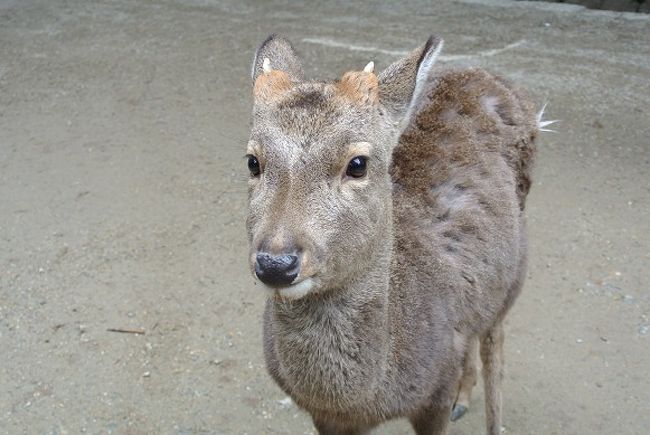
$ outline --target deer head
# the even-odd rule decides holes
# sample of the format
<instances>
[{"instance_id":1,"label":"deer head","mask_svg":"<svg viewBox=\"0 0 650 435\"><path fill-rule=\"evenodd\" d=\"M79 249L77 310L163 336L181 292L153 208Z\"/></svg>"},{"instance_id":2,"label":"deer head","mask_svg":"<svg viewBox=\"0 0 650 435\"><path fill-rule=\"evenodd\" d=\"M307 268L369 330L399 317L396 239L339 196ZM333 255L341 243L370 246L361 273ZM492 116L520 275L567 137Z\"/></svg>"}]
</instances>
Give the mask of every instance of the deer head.
<instances>
[{"instance_id":1,"label":"deer head","mask_svg":"<svg viewBox=\"0 0 650 435\"><path fill-rule=\"evenodd\" d=\"M392 245L392 187L389 173L392 151L411 116L425 96L424 90L435 60L442 46L442 40L433 36L421 47L376 75L372 61L363 70L347 72L338 80L330 82L305 81L301 64L289 41L272 35L259 48L254 59L252 71L254 101L252 130L247 149L247 161L250 174L247 228L250 246L250 267L255 276L279 297L293 299L343 288L352 281L365 278L373 268L381 267L387 271Z\"/></svg>"}]
</instances>

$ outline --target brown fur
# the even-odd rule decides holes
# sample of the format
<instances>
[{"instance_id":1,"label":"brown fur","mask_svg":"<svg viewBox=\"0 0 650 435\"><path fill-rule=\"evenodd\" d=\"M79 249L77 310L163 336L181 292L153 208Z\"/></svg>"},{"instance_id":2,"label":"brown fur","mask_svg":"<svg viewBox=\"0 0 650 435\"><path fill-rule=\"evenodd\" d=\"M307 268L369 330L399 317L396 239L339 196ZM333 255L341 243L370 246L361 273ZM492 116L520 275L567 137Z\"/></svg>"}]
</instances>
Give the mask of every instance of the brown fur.
<instances>
[{"instance_id":1,"label":"brown fur","mask_svg":"<svg viewBox=\"0 0 650 435\"><path fill-rule=\"evenodd\" d=\"M253 270L256 252L298 252L303 265L294 283L285 289L271 289L264 317L264 349L269 372L281 388L310 413L320 434L362 434L388 418L409 417L417 434L445 434L454 400L466 404L476 373L473 355L480 341L489 434L500 433L503 319L522 287L526 262L525 218L522 211L528 191L537 125L529 99L504 81L476 68L462 71L429 69L441 40L432 37L425 46L387 68L378 78L378 86L367 84L370 73L347 73L343 80L333 83L297 82L270 105L256 103L249 152L257 157L264 171L250 180L248 228ZM270 61L297 70L298 60L286 40L272 37L258 49L252 78L259 76L259 57L282 51L285 58ZM356 155L368 156L368 173L361 179L345 177L347 162ZM378 101L366 97L376 90Z\"/></svg>"},{"instance_id":2,"label":"brown fur","mask_svg":"<svg viewBox=\"0 0 650 435\"><path fill-rule=\"evenodd\" d=\"M359 104L377 104L379 99L378 90L378 81L377 77L374 73L360 72L353 71L345 73L338 84L337 89L341 96Z\"/></svg>"},{"instance_id":3,"label":"brown fur","mask_svg":"<svg viewBox=\"0 0 650 435\"><path fill-rule=\"evenodd\" d=\"M260 74L256 80L254 86L254 95L256 100L260 103L269 104L282 98L285 93L291 89L292 85L291 81L288 75L284 72L275 70L267 73Z\"/></svg>"}]
</instances>

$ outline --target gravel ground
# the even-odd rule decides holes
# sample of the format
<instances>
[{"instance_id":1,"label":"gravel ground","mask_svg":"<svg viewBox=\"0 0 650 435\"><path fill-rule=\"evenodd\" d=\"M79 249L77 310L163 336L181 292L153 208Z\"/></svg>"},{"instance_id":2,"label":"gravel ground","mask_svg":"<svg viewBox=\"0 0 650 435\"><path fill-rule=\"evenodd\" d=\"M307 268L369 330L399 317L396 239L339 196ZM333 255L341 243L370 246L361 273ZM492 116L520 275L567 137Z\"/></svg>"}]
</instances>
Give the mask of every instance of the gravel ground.
<instances>
[{"instance_id":1,"label":"gravel ground","mask_svg":"<svg viewBox=\"0 0 650 435\"><path fill-rule=\"evenodd\" d=\"M530 220L531 258L528 282L507 323L504 422L509 434L647 433L650 422L650 287L650 15L589 11L577 6L501 0L413 1L382 5L365 1L304 4L285 1L183 0L140 1L118 0L0 0L0 428L2 434L150 433L177 434L312 433L310 419L290 403L264 372L260 320L264 296L247 271L244 227L246 170L244 158L251 105L250 63L255 47L270 32L288 35L304 56L309 75L329 78L373 60L380 69L436 32L447 39L443 61L460 65L479 65L510 78L530 90L540 105L548 101L548 117L561 119L557 132L541 136L536 179L527 210ZM451 434L483 433L483 397L477 388L468 415L451 427ZM379 434L407 434L410 426L401 420L379 428Z\"/></svg>"}]
</instances>

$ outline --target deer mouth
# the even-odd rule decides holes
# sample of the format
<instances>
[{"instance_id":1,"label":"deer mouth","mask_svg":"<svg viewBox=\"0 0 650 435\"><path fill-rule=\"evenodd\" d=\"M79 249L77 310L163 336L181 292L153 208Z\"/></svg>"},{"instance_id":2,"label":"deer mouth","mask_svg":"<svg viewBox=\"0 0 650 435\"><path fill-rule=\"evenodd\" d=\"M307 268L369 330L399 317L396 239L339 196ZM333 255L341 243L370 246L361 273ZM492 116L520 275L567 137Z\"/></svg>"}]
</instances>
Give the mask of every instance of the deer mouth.
<instances>
[{"instance_id":1,"label":"deer mouth","mask_svg":"<svg viewBox=\"0 0 650 435\"><path fill-rule=\"evenodd\" d=\"M276 296L283 299L294 300L300 299L309 294L314 287L316 283L314 278L309 277L285 287L269 287L274 291Z\"/></svg>"}]
</instances>

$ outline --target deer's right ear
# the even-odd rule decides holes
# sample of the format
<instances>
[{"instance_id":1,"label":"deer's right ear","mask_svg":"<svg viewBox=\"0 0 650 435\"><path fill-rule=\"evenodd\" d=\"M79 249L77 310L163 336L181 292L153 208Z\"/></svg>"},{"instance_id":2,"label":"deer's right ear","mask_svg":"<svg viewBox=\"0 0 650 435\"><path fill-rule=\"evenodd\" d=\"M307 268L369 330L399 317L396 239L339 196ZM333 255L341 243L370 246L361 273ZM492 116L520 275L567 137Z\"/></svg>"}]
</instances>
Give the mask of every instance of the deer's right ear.
<instances>
[{"instance_id":1,"label":"deer's right ear","mask_svg":"<svg viewBox=\"0 0 650 435\"><path fill-rule=\"evenodd\" d=\"M264 41L258 49L253 60L252 71L252 79L254 83L264 70L263 67L264 59L268 58L272 69L286 73L293 82L300 82L303 78L303 70L301 62L289 41L282 37L272 34Z\"/></svg>"},{"instance_id":2,"label":"deer's right ear","mask_svg":"<svg viewBox=\"0 0 650 435\"><path fill-rule=\"evenodd\" d=\"M253 80L255 97L267 100L286 90L291 87L292 83L300 82L303 77L303 71L301 63L293 48L287 39L275 35L271 35L261 44L256 53L253 62L251 75Z\"/></svg>"},{"instance_id":3,"label":"deer's right ear","mask_svg":"<svg viewBox=\"0 0 650 435\"><path fill-rule=\"evenodd\" d=\"M427 83L430 77L435 61L443 46L443 41L440 37L432 35L423 46L415 50L404 58L395 62L385 69L379 76L379 100L386 108L395 122L405 127L416 110L425 93Z\"/></svg>"}]
</instances>

